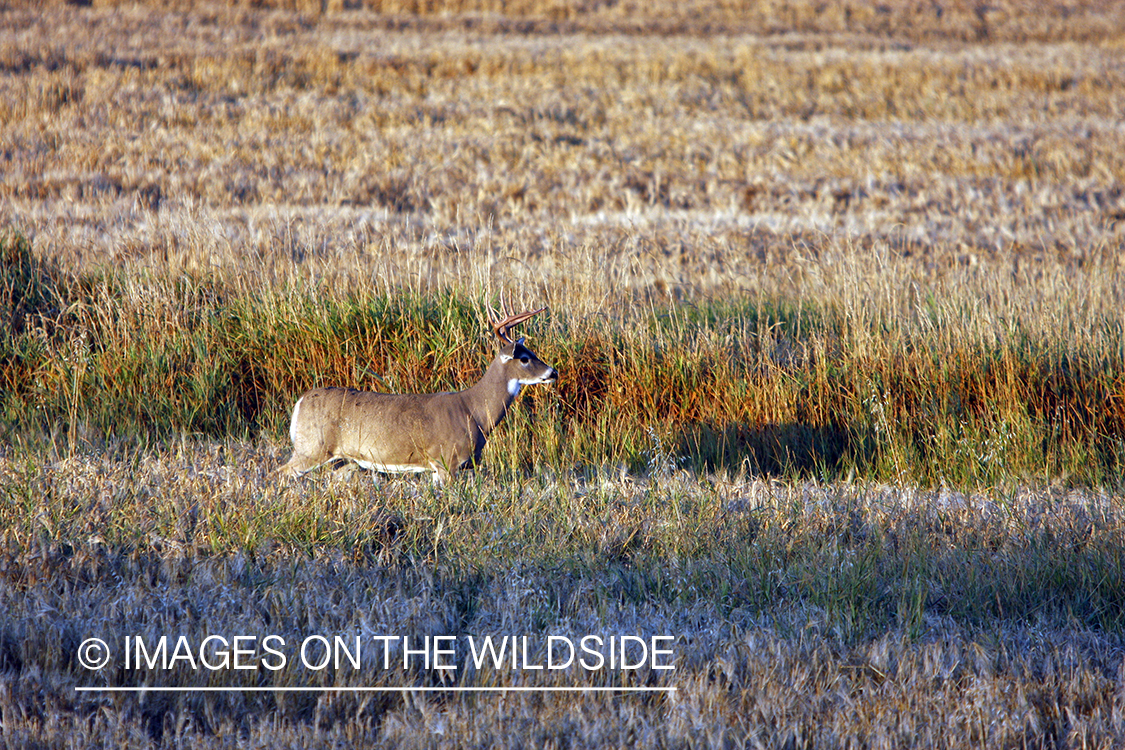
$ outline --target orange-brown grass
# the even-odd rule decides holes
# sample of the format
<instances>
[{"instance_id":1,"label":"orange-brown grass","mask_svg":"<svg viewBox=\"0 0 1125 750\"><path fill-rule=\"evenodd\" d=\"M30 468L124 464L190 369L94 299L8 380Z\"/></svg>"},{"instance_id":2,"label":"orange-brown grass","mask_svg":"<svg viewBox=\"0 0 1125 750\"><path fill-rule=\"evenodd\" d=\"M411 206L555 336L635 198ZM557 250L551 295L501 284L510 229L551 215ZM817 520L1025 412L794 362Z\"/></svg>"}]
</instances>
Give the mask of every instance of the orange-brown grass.
<instances>
[{"instance_id":1,"label":"orange-brown grass","mask_svg":"<svg viewBox=\"0 0 1125 750\"><path fill-rule=\"evenodd\" d=\"M1120 273L1116 256L1104 256L1045 283L1042 277L997 279L971 269L923 278L915 264L877 252L884 268L871 272L868 252L828 246L802 277L800 294L641 306L635 294L587 311L564 285L523 297L551 305L552 316L525 331L535 349L564 375L556 386L527 394L496 439L488 458L521 477L538 466L645 468L654 437L666 443L678 466L699 471L750 469L758 473L794 477L845 477L967 487L1027 481L1118 485L1124 452L1120 437L1125 431ZM494 351L481 296L450 291L423 295L399 287L347 289L290 274L272 288L250 288L241 273L170 277L111 273L70 275L15 236L5 243L8 328L0 361L0 380L8 386L2 405L9 436L70 447L158 443L181 434L283 437L296 396L312 386L337 384L383 391L426 392L466 387L477 379Z\"/></svg>"}]
</instances>

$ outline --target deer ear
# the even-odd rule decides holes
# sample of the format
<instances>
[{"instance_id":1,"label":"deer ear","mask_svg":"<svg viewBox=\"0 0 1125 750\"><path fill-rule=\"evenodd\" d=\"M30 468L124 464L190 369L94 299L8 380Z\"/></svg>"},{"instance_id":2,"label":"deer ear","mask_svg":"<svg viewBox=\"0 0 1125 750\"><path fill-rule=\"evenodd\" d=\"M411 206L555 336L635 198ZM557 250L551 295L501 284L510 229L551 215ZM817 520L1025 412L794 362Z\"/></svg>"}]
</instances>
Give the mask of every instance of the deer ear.
<instances>
[{"instance_id":1,"label":"deer ear","mask_svg":"<svg viewBox=\"0 0 1125 750\"><path fill-rule=\"evenodd\" d=\"M525 338L523 337L519 337L515 343L519 345L523 345L525 340Z\"/></svg>"},{"instance_id":2,"label":"deer ear","mask_svg":"<svg viewBox=\"0 0 1125 750\"><path fill-rule=\"evenodd\" d=\"M503 351L501 351L499 355L500 362L508 362L513 359L513 355Z\"/></svg>"}]
</instances>

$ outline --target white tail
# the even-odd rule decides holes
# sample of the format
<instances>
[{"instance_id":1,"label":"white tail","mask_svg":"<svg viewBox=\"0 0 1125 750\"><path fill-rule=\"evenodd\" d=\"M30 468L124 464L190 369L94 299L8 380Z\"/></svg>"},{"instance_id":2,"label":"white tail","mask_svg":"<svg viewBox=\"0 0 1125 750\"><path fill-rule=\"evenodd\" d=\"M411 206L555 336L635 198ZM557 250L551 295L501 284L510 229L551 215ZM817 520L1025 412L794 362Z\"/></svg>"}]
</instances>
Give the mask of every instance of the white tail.
<instances>
[{"instance_id":1,"label":"white tail","mask_svg":"<svg viewBox=\"0 0 1125 750\"><path fill-rule=\"evenodd\" d=\"M466 464L478 464L489 433L498 425L523 385L554 382L558 373L523 344L523 337L513 342L508 335L509 329L546 309L541 309L492 321L494 330L503 345L478 383L460 392L425 394L385 394L341 388L319 388L308 391L295 403L289 432L293 443L293 456L279 471L297 476L336 459L352 460L364 468L391 473L432 471L435 482L442 483Z\"/></svg>"}]
</instances>

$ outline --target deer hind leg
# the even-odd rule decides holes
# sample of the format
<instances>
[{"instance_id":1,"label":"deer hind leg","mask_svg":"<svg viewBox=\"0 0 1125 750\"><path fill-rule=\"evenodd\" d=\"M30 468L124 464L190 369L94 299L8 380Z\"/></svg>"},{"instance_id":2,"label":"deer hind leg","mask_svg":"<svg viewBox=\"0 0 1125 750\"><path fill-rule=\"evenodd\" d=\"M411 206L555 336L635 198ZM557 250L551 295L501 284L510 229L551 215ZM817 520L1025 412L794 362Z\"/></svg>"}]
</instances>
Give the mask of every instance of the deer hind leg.
<instances>
[{"instance_id":1,"label":"deer hind leg","mask_svg":"<svg viewBox=\"0 0 1125 750\"><path fill-rule=\"evenodd\" d=\"M288 462L279 468L279 474L296 478L316 468L326 462L315 457L303 455L295 451Z\"/></svg>"}]
</instances>

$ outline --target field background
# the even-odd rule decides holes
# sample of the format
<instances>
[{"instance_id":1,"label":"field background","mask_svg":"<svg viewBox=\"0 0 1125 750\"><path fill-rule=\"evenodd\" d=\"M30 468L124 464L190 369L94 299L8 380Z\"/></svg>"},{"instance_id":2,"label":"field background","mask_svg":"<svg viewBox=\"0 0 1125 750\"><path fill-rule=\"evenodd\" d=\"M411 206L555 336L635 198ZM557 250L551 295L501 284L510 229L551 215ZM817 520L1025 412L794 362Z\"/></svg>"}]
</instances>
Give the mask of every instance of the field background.
<instances>
[{"instance_id":1,"label":"field background","mask_svg":"<svg viewBox=\"0 0 1125 750\"><path fill-rule=\"evenodd\" d=\"M0 736L7 746L424 746L879 747L1119 747L1125 744L1125 270L1125 5L1119 2L618 2L28 3L0 2ZM458 685L674 684L675 695L446 696L75 693L75 685L424 685L432 675L335 672L237 675L83 670L75 659L82 639L216 634L303 635L675 635L676 673L627 675L458 673ZM303 389L324 383L403 392L453 389L472 383L494 351L482 308L503 293L516 307L551 307L521 329L534 351L561 371L557 387L529 389L490 442L482 469L438 493L427 482L327 471L294 483L271 474L286 458L287 411Z\"/></svg>"}]
</instances>

